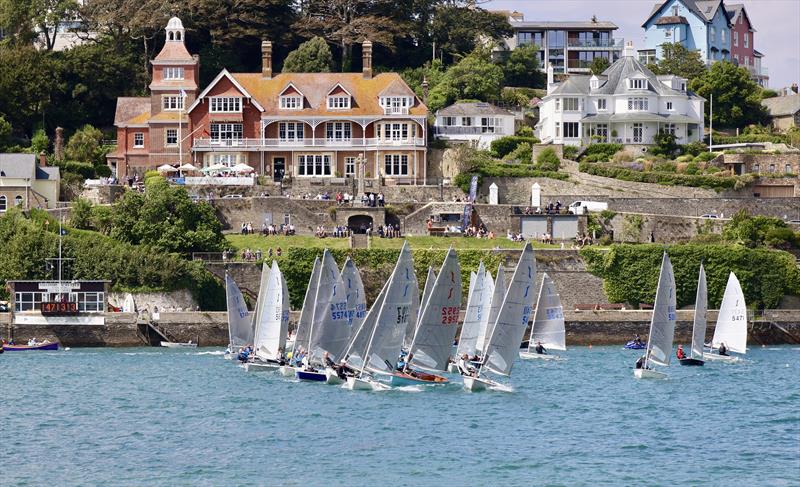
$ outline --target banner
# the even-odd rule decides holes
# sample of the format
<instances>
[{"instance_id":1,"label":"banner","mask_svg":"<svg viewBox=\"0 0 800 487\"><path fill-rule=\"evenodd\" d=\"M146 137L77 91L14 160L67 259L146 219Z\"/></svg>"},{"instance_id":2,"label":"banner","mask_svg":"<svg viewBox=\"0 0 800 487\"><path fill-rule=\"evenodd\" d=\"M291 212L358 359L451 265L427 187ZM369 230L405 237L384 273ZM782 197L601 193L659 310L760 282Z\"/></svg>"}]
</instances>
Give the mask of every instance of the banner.
<instances>
[{"instance_id":1,"label":"banner","mask_svg":"<svg viewBox=\"0 0 800 487\"><path fill-rule=\"evenodd\" d=\"M468 200L470 203L474 203L476 199L477 195L478 177L477 175L473 175L471 181L470 186L470 190Z\"/></svg>"}]
</instances>

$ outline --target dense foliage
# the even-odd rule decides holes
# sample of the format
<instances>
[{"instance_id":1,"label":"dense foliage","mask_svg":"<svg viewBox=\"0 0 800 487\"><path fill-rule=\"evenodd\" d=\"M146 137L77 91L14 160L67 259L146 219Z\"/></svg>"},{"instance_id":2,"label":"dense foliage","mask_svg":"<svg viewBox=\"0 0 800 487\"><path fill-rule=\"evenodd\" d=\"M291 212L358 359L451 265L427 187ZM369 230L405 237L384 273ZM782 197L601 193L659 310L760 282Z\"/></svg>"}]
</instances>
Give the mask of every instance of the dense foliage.
<instances>
[{"instance_id":1,"label":"dense foliage","mask_svg":"<svg viewBox=\"0 0 800 487\"><path fill-rule=\"evenodd\" d=\"M502 158L513 151L522 143L526 143L531 146L540 143L537 138L530 136L524 136L516 135L514 136L505 136L492 141L490 147L494 156L498 158Z\"/></svg>"},{"instance_id":2,"label":"dense foliage","mask_svg":"<svg viewBox=\"0 0 800 487\"><path fill-rule=\"evenodd\" d=\"M536 168L543 171L558 171L560 164L560 159L552 148L546 148L538 154L536 161Z\"/></svg>"},{"instance_id":3,"label":"dense foliage","mask_svg":"<svg viewBox=\"0 0 800 487\"><path fill-rule=\"evenodd\" d=\"M728 61L714 62L703 75L692 80L691 87L694 92L710 101L713 95L713 126L740 127L755 123L762 123L768 119L767 109L761 104L761 88L752 80L748 71L742 67L738 67ZM705 107L707 120L711 120L711 103L706 103Z\"/></svg>"},{"instance_id":4,"label":"dense foliage","mask_svg":"<svg viewBox=\"0 0 800 487\"><path fill-rule=\"evenodd\" d=\"M785 294L800 295L800 272L792 255L784 252L764 249L753 249L732 245L713 245L683 244L666 247L675 275L677 305L681 307L693 304L695 300L696 286L700 263L704 264L707 276L709 306L715 308L720 305L729 273L734 271L742 286L748 307L763 308L776 307ZM590 272L604 279L604 288L609 301L636 304L654 302L655 294L664 245L614 245L607 253L588 246L580 252L586 261Z\"/></svg>"},{"instance_id":5,"label":"dense foliage","mask_svg":"<svg viewBox=\"0 0 800 487\"><path fill-rule=\"evenodd\" d=\"M713 189L719 191L729 189L734 189L740 180L743 184L750 181L744 176L740 177L705 175L675 174L671 172L649 171L641 171L609 164L583 162L579 164L580 171L594 175L628 181L647 183L653 183L665 185L677 185Z\"/></svg>"},{"instance_id":6,"label":"dense foliage","mask_svg":"<svg viewBox=\"0 0 800 487\"><path fill-rule=\"evenodd\" d=\"M700 51L687 49L683 44L677 43L665 43L661 45L663 54L657 64L648 66L656 75L674 75L691 80L701 77L706 73L706 66L701 57Z\"/></svg>"},{"instance_id":7,"label":"dense foliage","mask_svg":"<svg viewBox=\"0 0 800 487\"><path fill-rule=\"evenodd\" d=\"M323 38L317 36L303 43L296 49L288 54L285 60L283 67L283 72L308 73L331 72L333 65L333 59L331 51L327 43Z\"/></svg>"},{"instance_id":8,"label":"dense foliage","mask_svg":"<svg viewBox=\"0 0 800 487\"><path fill-rule=\"evenodd\" d=\"M623 144L603 143L596 143L588 146L584 152L582 159L586 160L589 162L607 162L611 160L613 156L623 148Z\"/></svg>"},{"instance_id":9,"label":"dense foliage","mask_svg":"<svg viewBox=\"0 0 800 487\"><path fill-rule=\"evenodd\" d=\"M800 248L800 232L796 233L791 229L787 223L780 219L761 215L750 216L747 211L740 209L724 227L722 237L727 241L751 248L766 246L776 248Z\"/></svg>"}]
</instances>

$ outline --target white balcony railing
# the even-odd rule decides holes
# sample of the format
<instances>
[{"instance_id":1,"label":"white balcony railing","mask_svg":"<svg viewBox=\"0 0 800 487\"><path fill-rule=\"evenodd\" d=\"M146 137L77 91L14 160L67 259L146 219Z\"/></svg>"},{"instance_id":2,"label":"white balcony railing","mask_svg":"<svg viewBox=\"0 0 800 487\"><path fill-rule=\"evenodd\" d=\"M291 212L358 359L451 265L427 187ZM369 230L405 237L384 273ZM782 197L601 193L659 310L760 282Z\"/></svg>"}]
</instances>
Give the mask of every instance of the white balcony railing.
<instances>
[{"instance_id":1,"label":"white balcony railing","mask_svg":"<svg viewBox=\"0 0 800 487\"><path fill-rule=\"evenodd\" d=\"M384 107L384 114L387 115L408 115L409 113L409 108L407 107Z\"/></svg>"},{"instance_id":2,"label":"white balcony railing","mask_svg":"<svg viewBox=\"0 0 800 487\"><path fill-rule=\"evenodd\" d=\"M353 138L349 140L305 139L284 140L273 138L256 139L252 138L222 140L206 139L194 139L193 149L251 149L284 148L288 149L313 147L330 148L393 147L402 146L425 147L427 141L423 138L416 137L397 140L390 140L374 138Z\"/></svg>"},{"instance_id":3,"label":"white balcony railing","mask_svg":"<svg viewBox=\"0 0 800 487\"><path fill-rule=\"evenodd\" d=\"M509 134L504 133L503 127L492 127L470 126L435 126L434 131L435 135L509 135L513 135L513 133Z\"/></svg>"}]
</instances>

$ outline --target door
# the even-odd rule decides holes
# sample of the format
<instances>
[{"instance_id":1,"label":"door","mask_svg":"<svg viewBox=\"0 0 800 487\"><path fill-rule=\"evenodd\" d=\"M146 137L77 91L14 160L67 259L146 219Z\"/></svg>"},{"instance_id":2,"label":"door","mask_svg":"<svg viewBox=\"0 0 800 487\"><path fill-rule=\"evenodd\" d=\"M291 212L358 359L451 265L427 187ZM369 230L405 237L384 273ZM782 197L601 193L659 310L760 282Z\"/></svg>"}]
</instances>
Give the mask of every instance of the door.
<instances>
[{"instance_id":1,"label":"door","mask_svg":"<svg viewBox=\"0 0 800 487\"><path fill-rule=\"evenodd\" d=\"M633 126L633 142L636 143L642 143L643 139L643 124L639 123L635 123Z\"/></svg>"},{"instance_id":2,"label":"door","mask_svg":"<svg viewBox=\"0 0 800 487\"><path fill-rule=\"evenodd\" d=\"M280 182L284 178L285 172L285 158L281 157L274 157L273 162L274 182Z\"/></svg>"}]
</instances>

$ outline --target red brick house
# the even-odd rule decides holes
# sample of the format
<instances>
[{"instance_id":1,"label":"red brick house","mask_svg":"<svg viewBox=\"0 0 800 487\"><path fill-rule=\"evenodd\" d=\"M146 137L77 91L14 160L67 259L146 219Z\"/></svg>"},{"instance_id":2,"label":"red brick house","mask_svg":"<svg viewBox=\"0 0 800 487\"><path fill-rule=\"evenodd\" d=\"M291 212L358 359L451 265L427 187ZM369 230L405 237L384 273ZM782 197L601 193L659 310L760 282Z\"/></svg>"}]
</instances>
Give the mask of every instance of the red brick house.
<instances>
[{"instance_id":1,"label":"red brick house","mask_svg":"<svg viewBox=\"0 0 800 487\"><path fill-rule=\"evenodd\" d=\"M762 66L762 62L763 55L755 49L754 43L755 30L750 21L749 16L743 4L733 4L724 6L731 20L731 61L749 70L754 80L758 82L760 86L767 86L769 77L766 68Z\"/></svg>"},{"instance_id":2,"label":"red brick house","mask_svg":"<svg viewBox=\"0 0 800 487\"><path fill-rule=\"evenodd\" d=\"M164 163L178 163L178 146L182 147L182 161L198 166L248 164L258 173L278 180L286 176L294 178L318 178L354 176L358 159L365 160L366 178L384 177L392 183L423 184L426 178L427 121L428 109L396 72L373 75L371 42L363 44L363 68L361 73L283 73L272 75L272 43L262 42L262 69L260 73L232 73L224 70L198 94L196 86L198 59L189 55L184 48L182 27L174 32L168 28L165 49L153 60L154 74L150 99L119 98L117 109L118 149L108 159L127 171L142 172ZM169 67L182 67L187 78L180 83L165 79L161 70ZM185 104L179 109L164 110L164 106L172 107L169 97L181 89L187 93ZM178 129L177 116L182 113L185 117L179 144L164 144L175 140L165 131ZM140 132L138 147L132 138ZM193 83L185 82L191 72ZM169 22L176 25L181 21L174 19ZM169 40L171 31L176 40Z\"/></svg>"}]
</instances>

